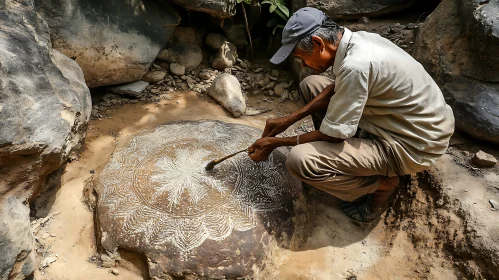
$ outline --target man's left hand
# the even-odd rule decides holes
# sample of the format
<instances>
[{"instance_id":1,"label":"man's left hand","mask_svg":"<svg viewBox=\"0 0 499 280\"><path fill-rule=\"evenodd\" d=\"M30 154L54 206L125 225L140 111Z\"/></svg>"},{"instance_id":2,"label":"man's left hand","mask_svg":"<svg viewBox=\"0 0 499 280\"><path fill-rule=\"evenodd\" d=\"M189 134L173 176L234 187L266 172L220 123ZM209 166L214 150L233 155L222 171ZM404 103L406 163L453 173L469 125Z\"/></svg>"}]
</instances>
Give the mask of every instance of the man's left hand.
<instances>
[{"instance_id":1,"label":"man's left hand","mask_svg":"<svg viewBox=\"0 0 499 280\"><path fill-rule=\"evenodd\" d=\"M267 137L259 139L257 141L248 148L248 154L251 159L256 162L259 162L267 160L269 155L270 155L275 148L279 147L278 142L278 138L272 137Z\"/></svg>"}]
</instances>

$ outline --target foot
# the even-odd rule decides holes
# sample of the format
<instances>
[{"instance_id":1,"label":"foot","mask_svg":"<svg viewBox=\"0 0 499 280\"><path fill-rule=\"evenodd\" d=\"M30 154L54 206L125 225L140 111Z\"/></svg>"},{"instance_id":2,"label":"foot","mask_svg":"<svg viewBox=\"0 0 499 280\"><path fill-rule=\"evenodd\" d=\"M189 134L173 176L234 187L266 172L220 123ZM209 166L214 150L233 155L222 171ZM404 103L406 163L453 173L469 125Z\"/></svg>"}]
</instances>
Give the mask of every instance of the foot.
<instances>
[{"instance_id":1,"label":"foot","mask_svg":"<svg viewBox=\"0 0 499 280\"><path fill-rule=\"evenodd\" d=\"M400 181L398 176L396 177L382 177L381 179L379 188L373 193L365 195L351 202L343 201L345 202L340 203L340 207L347 216L352 219L358 222L364 223L368 223L374 220L380 213L381 208L394 192Z\"/></svg>"}]
</instances>

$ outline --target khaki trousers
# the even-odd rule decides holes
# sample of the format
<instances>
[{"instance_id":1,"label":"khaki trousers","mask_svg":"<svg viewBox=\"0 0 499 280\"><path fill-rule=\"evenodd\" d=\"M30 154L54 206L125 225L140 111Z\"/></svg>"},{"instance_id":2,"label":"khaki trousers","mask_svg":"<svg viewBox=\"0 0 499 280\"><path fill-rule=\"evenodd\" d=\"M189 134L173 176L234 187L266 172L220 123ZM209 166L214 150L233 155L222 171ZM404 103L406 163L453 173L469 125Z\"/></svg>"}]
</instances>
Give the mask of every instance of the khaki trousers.
<instances>
[{"instance_id":1,"label":"khaki trousers","mask_svg":"<svg viewBox=\"0 0 499 280\"><path fill-rule=\"evenodd\" d=\"M302 181L310 185L333 195L345 201L352 201L366 194L375 192L379 186L380 176L397 176L394 167L396 162L393 154L386 149L382 139L368 134L366 138L355 137L347 139L341 143L333 143L320 141L297 145L290 152L286 164L291 173ZM333 83L333 81L323 76L313 75L304 79L300 85L300 93L307 104L320 93L324 88ZM319 129L326 112L318 112L312 116L315 129Z\"/></svg>"}]
</instances>

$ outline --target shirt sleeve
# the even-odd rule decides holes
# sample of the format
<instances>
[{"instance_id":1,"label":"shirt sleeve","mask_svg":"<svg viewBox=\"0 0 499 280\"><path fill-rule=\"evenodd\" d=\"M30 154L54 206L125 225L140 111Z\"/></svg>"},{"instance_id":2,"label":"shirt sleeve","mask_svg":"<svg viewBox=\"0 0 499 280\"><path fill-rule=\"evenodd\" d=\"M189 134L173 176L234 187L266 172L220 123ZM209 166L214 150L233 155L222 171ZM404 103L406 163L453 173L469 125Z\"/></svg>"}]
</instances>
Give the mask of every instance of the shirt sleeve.
<instances>
[{"instance_id":1,"label":"shirt sleeve","mask_svg":"<svg viewBox=\"0 0 499 280\"><path fill-rule=\"evenodd\" d=\"M320 129L321 132L331 137L343 139L349 138L355 135L365 105L369 94L368 89L368 70L364 67L345 67L339 70L335 82L335 94L331 97L325 117L322 122Z\"/></svg>"}]
</instances>

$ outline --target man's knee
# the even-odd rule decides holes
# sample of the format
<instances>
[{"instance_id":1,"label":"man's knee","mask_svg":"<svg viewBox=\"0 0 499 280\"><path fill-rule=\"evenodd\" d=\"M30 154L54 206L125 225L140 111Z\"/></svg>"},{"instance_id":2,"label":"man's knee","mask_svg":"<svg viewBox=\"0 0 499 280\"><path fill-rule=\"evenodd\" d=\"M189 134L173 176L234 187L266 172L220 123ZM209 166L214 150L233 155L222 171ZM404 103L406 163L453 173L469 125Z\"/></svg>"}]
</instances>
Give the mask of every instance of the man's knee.
<instances>
[{"instance_id":1,"label":"man's knee","mask_svg":"<svg viewBox=\"0 0 499 280\"><path fill-rule=\"evenodd\" d=\"M316 79L316 77L319 75L309 75L300 82L299 88L303 95L309 92L311 87L309 86L313 84Z\"/></svg>"},{"instance_id":2,"label":"man's knee","mask_svg":"<svg viewBox=\"0 0 499 280\"><path fill-rule=\"evenodd\" d=\"M293 147L288 155L286 163L287 168L294 174L303 177L309 177L312 175L313 167L312 169L313 163L313 159L307 151L309 149L304 145L298 145Z\"/></svg>"}]
</instances>

